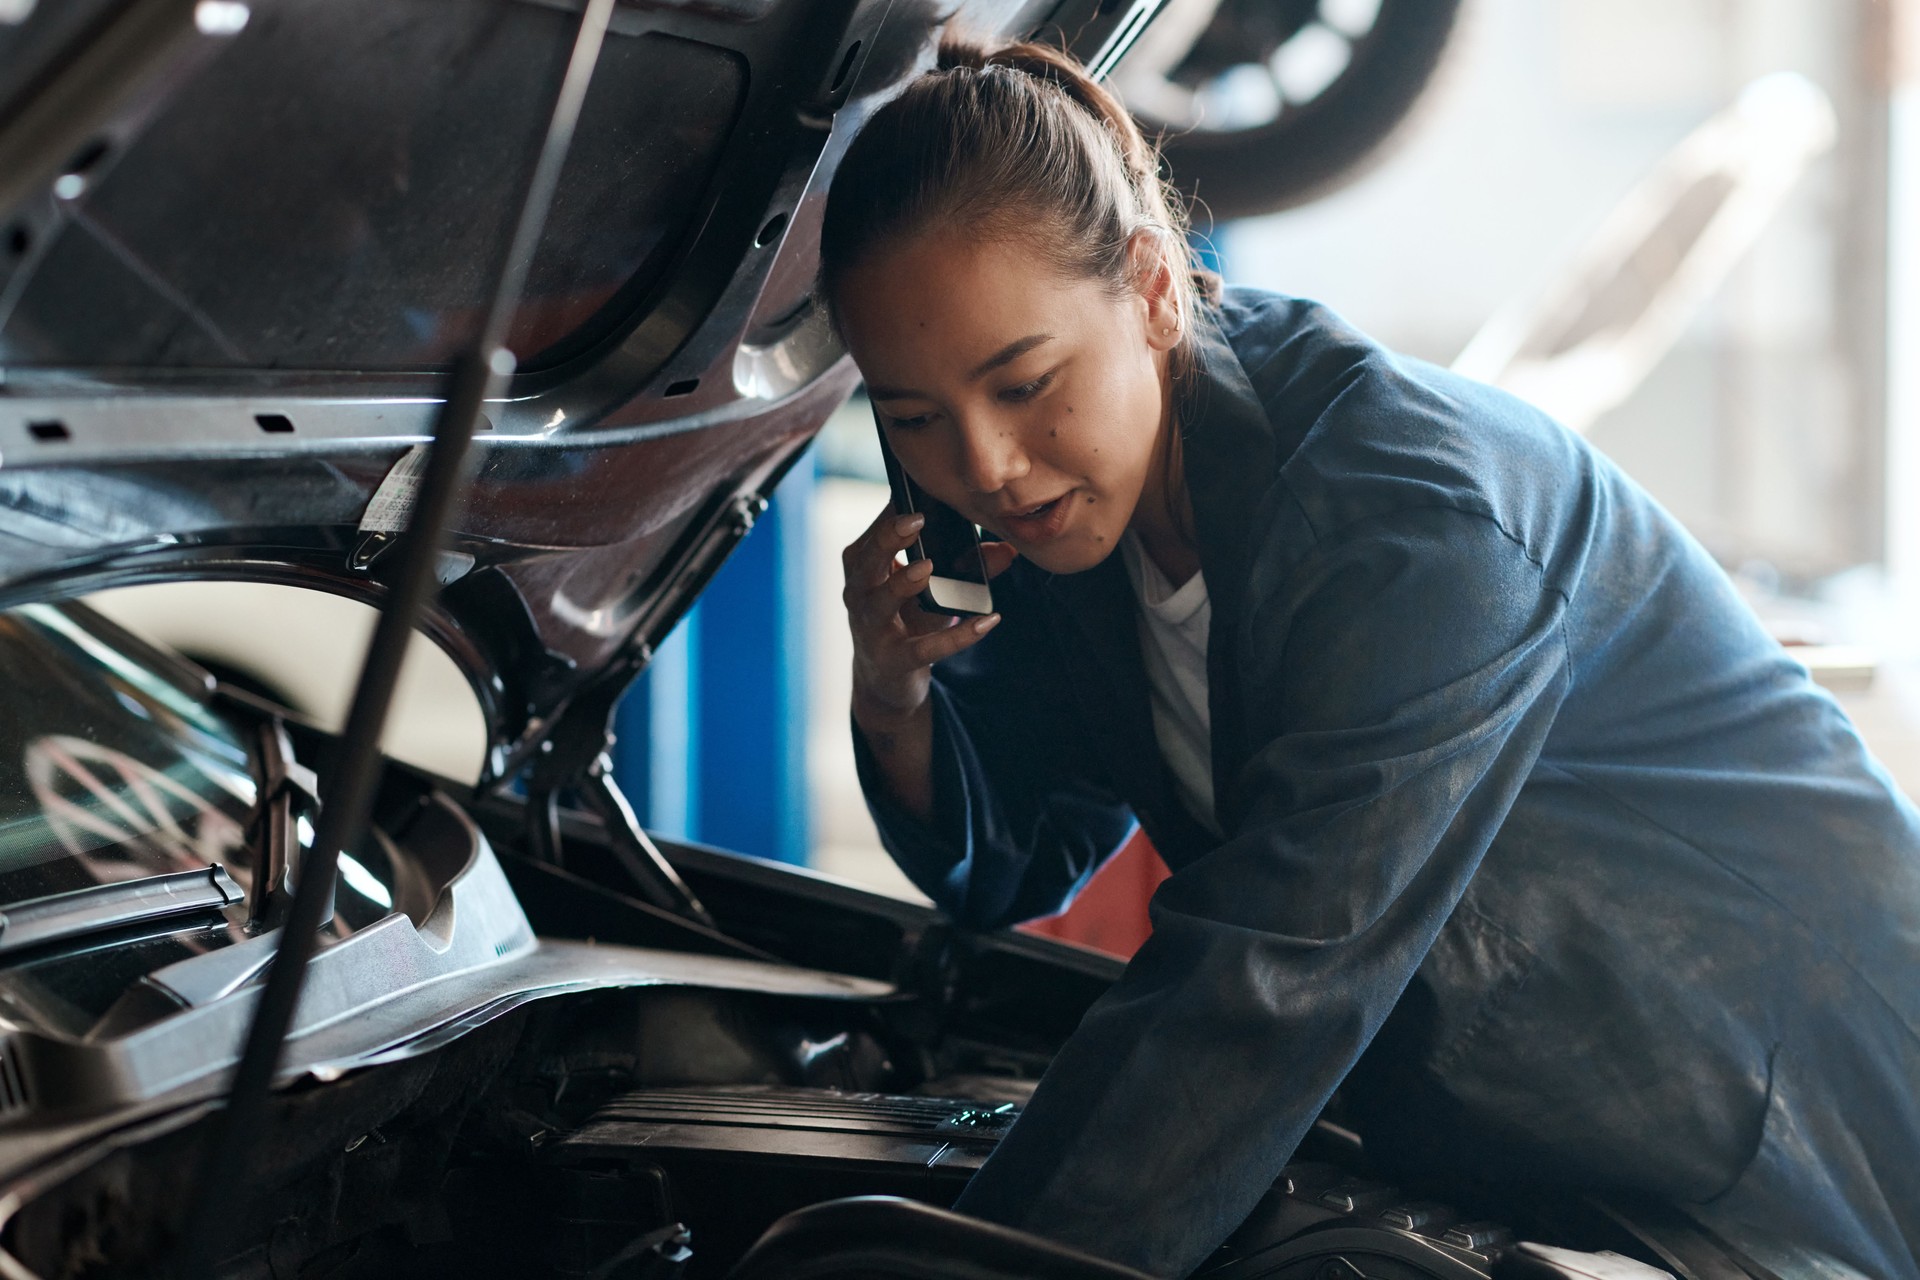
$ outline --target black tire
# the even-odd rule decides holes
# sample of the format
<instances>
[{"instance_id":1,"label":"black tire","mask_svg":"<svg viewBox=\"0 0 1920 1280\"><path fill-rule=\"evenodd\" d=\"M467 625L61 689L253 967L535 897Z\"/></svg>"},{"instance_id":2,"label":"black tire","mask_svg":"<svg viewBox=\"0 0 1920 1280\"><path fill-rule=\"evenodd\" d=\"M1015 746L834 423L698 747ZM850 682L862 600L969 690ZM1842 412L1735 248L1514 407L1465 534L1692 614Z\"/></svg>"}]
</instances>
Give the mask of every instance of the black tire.
<instances>
[{"instance_id":1,"label":"black tire","mask_svg":"<svg viewBox=\"0 0 1920 1280\"><path fill-rule=\"evenodd\" d=\"M1167 132L1160 141L1176 187L1215 219L1223 220L1279 211L1316 199L1359 177L1380 158L1382 146L1404 122L1432 80L1455 31L1464 0L1382 0L1372 28L1354 42L1349 63L1325 89L1305 104L1290 105L1270 124L1240 130ZM1150 138L1164 127L1159 121L1140 119ZM1259 0L1284 7L1294 0Z\"/></svg>"}]
</instances>

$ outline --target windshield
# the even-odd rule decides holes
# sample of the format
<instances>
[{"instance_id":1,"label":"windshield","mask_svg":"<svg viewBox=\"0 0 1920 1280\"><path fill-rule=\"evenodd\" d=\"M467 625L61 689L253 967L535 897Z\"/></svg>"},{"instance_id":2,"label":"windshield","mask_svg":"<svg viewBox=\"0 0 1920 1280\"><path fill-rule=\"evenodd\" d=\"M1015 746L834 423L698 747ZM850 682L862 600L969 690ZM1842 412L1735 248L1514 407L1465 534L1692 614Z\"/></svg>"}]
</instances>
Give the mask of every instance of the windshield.
<instances>
[{"instance_id":1,"label":"windshield","mask_svg":"<svg viewBox=\"0 0 1920 1280\"><path fill-rule=\"evenodd\" d=\"M244 830L255 792L246 749L233 728L142 660L136 648L84 612L35 605L0 613L0 831L0 905L110 882L213 865L245 865Z\"/></svg>"}]
</instances>

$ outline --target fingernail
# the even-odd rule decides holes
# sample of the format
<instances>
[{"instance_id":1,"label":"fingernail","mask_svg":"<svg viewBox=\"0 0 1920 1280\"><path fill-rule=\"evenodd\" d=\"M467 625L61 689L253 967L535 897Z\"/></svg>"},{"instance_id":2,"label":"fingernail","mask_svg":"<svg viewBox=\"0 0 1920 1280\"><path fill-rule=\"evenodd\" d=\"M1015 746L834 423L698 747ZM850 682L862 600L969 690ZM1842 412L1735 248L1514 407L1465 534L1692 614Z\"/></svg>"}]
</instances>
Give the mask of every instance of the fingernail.
<instances>
[{"instance_id":1,"label":"fingernail","mask_svg":"<svg viewBox=\"0 0 1920 1280\"><path fill-rule=\"evenodd\" d=\"M993 628L1000 620L1000 616L996 613L976 620L972 625L976 633L983 634Z\"/></svg>"},{"instance_id":2,"label":"fingernail","mask_svg":"<svg viewBox=\"0 0 1920 1280\"><path fill-rule=\"evenodd\" d=\"M917 578L930 576L933 566L931 560L921 559L908 566L906 572L909 576Z\"/></svg>"},{"instance_id":3,"label":"fingernail","mask_svg":"<svg viewBox=\"0 0 1920 1280\"><path fill-rule=\"evenodd\" d=\"M924 523L924 516L920 514L914 514L897 519L895 527L898 535L905 536L918 531Z\"/></svg>"}]
</instances>

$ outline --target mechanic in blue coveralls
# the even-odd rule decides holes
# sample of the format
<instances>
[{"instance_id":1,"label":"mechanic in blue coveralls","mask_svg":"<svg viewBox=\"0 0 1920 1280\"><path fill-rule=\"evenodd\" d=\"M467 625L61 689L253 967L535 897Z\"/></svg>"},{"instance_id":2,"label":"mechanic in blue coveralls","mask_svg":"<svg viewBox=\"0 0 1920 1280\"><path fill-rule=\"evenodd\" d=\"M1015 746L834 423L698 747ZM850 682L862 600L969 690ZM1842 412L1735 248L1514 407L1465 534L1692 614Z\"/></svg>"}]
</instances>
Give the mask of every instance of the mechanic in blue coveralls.
<instances>
[{"instance_id":1,"label":"mechanic in blue coveralls","mask_svg":"<svg viewBox=\"0 0 1920 1280\"><path fill-rule=\"evenodd\" d=\"M843 557L856 655L853 718L863 784L887 846L910 878L959 922L986 929L1057 912L1140 822L1173 871L1151 903L1152 936L1076 1030L958 1207L1164 1276L1188 1273L1236 1228L1338 1087L1373 1159L1398 1173L1650 1192L1783 1275L1920 1276L1920 823L1839 709L1763 630L1701 546L1597 451L1521 401L1379 348L1320 305L1196 278L1153 154L1113 98L1055 53L947 45L941 61L865 124L834 180L823 229L823 288L905 468L927 491L988 529L996 615L957 622L918 609L926 564L899 565L914 524L884 512Z\"/></svg>"}]
</instances>

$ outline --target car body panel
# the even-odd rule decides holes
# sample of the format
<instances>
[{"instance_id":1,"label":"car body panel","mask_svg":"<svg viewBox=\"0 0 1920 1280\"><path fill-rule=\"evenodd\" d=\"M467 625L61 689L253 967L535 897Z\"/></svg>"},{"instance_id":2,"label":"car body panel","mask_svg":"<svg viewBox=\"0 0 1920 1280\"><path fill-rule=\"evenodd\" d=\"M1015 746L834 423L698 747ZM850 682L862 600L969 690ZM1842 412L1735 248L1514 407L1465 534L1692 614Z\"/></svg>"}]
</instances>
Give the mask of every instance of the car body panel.
<instances>
[{"instance_id":1,"label":"car body panel","mask_svg":"<svg viewBox=\"0 0 1920 1280\"><path fill-rule=\"evenodd\" d=\"M186 35L166 93L138 98L0 213L0 606L177 576L283 581L378 602L389 570L369 509L398 466L429 434L451 354L472 322L506 232L575 5L557 0L401 0L400 4L277 0L231 36ZM854 372L811 297L818 220L834 164L859 122L929 55L941 14L928 4L838 0L822 4L633 4L620 6L516 325L522 369L505 398L485 405L473 489L451 534L441 594L424 626L473 680L490 728L487 781L510 777L585 688L635 673L750 523L751 514L853 384ZM1047 0L974 0L956 16L981 31L1056 29L1102 57L1123 46L1156 5ZM48 4L0 55L0 95L81 61L47 52L58 16ZM103 41L128 7L102 0L92 36Z\"/></svg>"}]
</instances>

